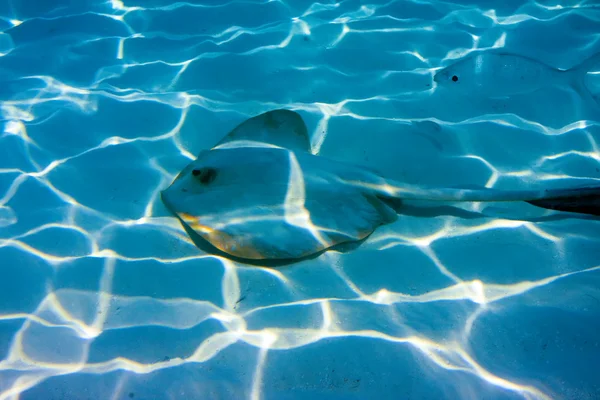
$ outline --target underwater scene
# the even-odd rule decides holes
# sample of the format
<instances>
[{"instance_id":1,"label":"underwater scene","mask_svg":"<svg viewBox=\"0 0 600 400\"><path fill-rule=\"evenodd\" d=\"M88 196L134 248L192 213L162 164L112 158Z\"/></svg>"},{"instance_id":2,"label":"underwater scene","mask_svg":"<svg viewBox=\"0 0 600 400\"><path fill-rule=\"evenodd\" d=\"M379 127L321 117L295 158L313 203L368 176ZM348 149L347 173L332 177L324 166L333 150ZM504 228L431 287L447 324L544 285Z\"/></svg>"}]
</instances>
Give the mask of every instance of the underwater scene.
<instances>
[{"instance_id":1,"label":"underwater scene","mask_svg":"<svg viewBox=\"0 0 600 400\"><path fill-rule=\"evenodd\" d=\"M600 400L600 16L598 0L320 0L76 0L0 0L0 400L324 399L479 400Z\"/></svg>"}]
</instances>

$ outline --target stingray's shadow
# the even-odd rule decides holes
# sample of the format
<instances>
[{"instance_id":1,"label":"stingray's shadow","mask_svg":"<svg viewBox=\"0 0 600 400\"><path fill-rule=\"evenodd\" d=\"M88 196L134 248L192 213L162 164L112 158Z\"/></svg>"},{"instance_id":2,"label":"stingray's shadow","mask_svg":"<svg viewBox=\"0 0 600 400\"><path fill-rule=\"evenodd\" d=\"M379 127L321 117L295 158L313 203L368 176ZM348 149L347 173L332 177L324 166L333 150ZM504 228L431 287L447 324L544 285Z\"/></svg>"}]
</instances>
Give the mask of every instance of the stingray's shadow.
<instances>
[{"instance_id":1,"label":"stingray's shadow","mask_svg":"<svg viewBox=\"0 0 600 400\"><path fill-rule=\"evenodd\" d=\"M180 222L196 247L208 254L222 257L242 264L272 268L285 266L317 258L327 251L336 251L340 253L346 253L357 249L372 235L369 235L358 241L342 243L301 258L270 260L260 260L246 259L233 256L222 251L215 247L180 220ZM399 215L404 215L422 218L434 218L447 216L470 220L497 217L497 215L491 215L484 212L474 212L450 205L428 206L411 205L403 204L396 204L394 208ZM544 222L557 221L571 219L594 220L600 220L599 216L563 212L545 216L528 218L519 218L517 220L533 222ZM510 215L502 218L511 219Z\"/></svg>"}]
</instances>

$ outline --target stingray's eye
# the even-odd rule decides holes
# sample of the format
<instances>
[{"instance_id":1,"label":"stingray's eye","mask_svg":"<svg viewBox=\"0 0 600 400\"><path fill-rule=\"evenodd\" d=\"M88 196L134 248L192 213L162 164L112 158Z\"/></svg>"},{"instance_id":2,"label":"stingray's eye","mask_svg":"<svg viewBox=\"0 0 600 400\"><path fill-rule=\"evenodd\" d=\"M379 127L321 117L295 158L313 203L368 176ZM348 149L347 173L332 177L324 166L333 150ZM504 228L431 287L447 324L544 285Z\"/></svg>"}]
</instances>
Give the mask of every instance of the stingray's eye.
<instances>
[{"instance_id":1,"label":"stingray's eye","mask_svg":"<svg viewBox=\"0 0 600 400\"><path fill-rule=\"evenodd\" d=\"M453 82L457 82L459 78L457 77L459 76L453 75L451 79Z\"/></svg>"},{"instance_id":2,"label":"stingray's eye","mask_svg":"<svg viewBox=\"0 0 600 400\"><path fill-rule=\"evenodd\" d=\"M207 184L211 182L215 179L217 173L215 169L211 168L204 168L200 169L196 169L192 170L192 175L196 178L203 184Z\"/></svg>"}]
</instances>

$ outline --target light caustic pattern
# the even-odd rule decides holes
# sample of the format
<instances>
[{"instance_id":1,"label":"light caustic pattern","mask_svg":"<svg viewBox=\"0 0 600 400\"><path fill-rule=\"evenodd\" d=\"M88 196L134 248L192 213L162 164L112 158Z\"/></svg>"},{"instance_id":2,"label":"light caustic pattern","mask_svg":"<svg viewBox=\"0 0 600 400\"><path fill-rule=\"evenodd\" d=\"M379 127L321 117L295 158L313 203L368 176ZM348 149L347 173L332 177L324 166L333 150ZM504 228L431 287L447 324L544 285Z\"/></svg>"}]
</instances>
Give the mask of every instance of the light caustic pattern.
<instances>
[{"instance_id":1,"label":"light caustic pattern","mask_svg":"<svg viewBox=\"0 0 600 400\"><path fill-rule=\"evenodd\" d=\"M409 205L396 223L378 229L362 246L346 253L333 252L277 269L250 267L200 252L160 202L158 194L199 150L208 148L242 120L270 109L287 108L299 111L308 123L315 153L380 169L386 176L416 184L481 184L496 188L555 187L600 178L599 111L568 87L551 87L509 98L475 98L439 88L431 79L437 70L472 52L504 48L565 70L600 51L600 11L594 1L490 1L460 5L429 1L334 2L248 1L190 2L145 1L31 2L11 0L0 5L0 89L3 130L0 144L0 399L122 399L289 398L299 394L322 398L415 398L508 399L599 398L597 374L600 310L600 224L595 220L555 213L520 204L451 206ZM598 88L596 70L586 76L590 92Z\"/></svg>"}]
</instances>

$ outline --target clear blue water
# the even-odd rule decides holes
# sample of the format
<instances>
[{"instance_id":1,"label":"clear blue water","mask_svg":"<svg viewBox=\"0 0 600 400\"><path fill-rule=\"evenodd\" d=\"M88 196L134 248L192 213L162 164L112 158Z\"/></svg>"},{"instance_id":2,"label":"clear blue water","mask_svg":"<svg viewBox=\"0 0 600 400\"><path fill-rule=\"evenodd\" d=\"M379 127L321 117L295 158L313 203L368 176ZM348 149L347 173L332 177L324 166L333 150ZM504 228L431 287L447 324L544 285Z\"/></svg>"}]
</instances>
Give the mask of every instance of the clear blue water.
<instances>
[{"instance_id":1,"label":"clear blue water","mask_svg":"<svg viewBox=\"0 0 600 400\"><path fill-rule=\"evenodd\" d=\"M379 228L363 245L351 252L327 252L319 257L276 269L253 267L203 253L192 244L179 223L167 211L157 195L201 149L210 147L242 120L277 107L298 111L306 121L316 154L376 168L390 177L412 183L449 185L470 184L507 189L555 187L600 179L600 106L564 84L508 97L463 93L434 84L433 74L472 52L502 48L559 69L568 69L600 51L600 9L595 1L342 1L118 1L42 1L6 0L0 2L0 321L0 400L119 399L600 399L600 222L521 204L469 204L406 212L395 223ZM600 93L600 67L586 75L589 92Z\"/></svg>"}]
</instances>

